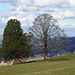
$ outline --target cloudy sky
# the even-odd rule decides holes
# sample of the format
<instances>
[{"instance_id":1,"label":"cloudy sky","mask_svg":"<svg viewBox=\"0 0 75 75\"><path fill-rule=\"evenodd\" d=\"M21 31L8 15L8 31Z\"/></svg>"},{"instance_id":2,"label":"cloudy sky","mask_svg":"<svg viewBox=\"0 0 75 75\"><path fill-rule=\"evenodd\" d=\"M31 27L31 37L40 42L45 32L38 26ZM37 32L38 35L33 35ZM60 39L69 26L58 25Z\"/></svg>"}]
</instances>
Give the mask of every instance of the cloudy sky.
<instances>
[{"instance_id":1,"label":"cloudy sky","mask_svg":"<svg viewBox=\"0 0 75 75\"><path fill-rule=\"evenodd\" d=\"M19 20L20 20L21 24L22 27L24 31L27 31L29 26L31 26L33 21L34 21L34 17L35 18L39 15L45 13L47 13L51 15L56 19L57 19L59 24L60 28L64 29L66 34L68 35L66 36L75 36L75 0L0 0L0 35L2 35L7 22L9 19L13 19L15 18Z\"/></svg>"}]
</instances>

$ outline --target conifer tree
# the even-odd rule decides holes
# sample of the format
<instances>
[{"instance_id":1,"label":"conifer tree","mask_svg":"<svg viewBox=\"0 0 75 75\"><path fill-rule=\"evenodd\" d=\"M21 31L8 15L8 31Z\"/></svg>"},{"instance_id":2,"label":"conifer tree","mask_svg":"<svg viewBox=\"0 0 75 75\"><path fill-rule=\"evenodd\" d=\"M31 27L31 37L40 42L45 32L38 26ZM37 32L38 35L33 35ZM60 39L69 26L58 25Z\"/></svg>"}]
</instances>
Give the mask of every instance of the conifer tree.
<instances>
[{"instance_id":1,"label":"conifer tree","mask_svg":"<svg viewBox=\"0 0 75 75\"><path fill-rule=\"evenodd\" d=\"M6 26L4 30L3 38L1 52L2 57L6 60L18 59L21 58L28 57L28 55L30 51L30 47L28 37L28 35L22 32L24 31L22 30L20 21L19 21L16 19L12 20L14 19L12 19L8 21Z\"/></svg>"}]
</instances>

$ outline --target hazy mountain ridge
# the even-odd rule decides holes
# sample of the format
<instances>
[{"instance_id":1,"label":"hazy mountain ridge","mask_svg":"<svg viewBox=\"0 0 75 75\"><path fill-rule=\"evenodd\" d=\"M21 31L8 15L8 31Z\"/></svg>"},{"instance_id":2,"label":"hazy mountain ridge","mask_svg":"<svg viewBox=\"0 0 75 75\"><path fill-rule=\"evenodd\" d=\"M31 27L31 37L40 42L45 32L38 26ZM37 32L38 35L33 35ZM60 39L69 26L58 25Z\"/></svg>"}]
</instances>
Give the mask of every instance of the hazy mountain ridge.
<instances>
[{"instance_id":1,"label":"hazy mountain ridge","mask_svg":"<svg viewBox=\"0 0 75 75\"><path fill-rule=\"evenodd\" d=\"M67 50L66 49L65 54L67 54L74 53L75 51L75 37L66 37L68 41ZM58 51L54 51L52 50L50 51L49 52L49 56L53 56L59 54L59 53L62 54L63 52L62 50L61 53L58 49ZM43 54L43 51L39 50L33 50L33 54L35 55L36 53L36 55L41 54Z\"/></svg>"},{"instance_id":2,"label":"hazy mountain ridge","mask_svg":"<svg viewBox=\"0 0 75 75\"><path fill-rule=\"evenodd\" d=\"M67 51L71 53L75 52L75 37L68 37L68 44Z\"/></svg>"},{"instance_id":3,"label":"hazy mountain ridge","mask_svg":"<svg viewBox=\"0 0 75 75\"><path fill-rule=\"evenodd\" d=\"M66 52L71 53L75 52L75 37L67 37L68 41L68 44ZM40 50L36 50L34 51L33 49L33 53L35 54L44 53ZM2 45L2 38L3 38L0 34L0 48Z\"/></svg>"}]
</instances>

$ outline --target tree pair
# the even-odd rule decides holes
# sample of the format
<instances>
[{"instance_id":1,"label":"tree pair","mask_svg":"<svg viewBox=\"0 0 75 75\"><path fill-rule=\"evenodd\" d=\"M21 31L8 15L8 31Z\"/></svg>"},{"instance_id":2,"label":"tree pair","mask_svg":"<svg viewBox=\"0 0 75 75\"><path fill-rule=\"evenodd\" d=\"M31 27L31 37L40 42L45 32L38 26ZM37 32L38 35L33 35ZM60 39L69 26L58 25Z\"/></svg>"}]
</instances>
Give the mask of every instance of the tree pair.
<instances>
[{"instance_id":1,"label":"tree pair","mask_svg":"<svg viewBox=\"0 0 75 75\"><path fill-rule=\"evenodd\" d=\"M15 19L13 21L12 19L8 21L6 27L4 31L2 44L2 48L1 52L2 50L2 56L6 59L10 59L8 60L15 58L13 59L18 58L28 57L28 55L31 49L36 49L43 50L44 54L44 60L46 60L46 57L48 53L48 50L64 50L66 49L67 41L65 37L66 36L63 30L59 28L57 20L54 19L51 15L47 14L43 14L41 15L36 18L35 19L33 23L33 26L29 28L30 30L30 34L28 35L24 33L23 32L23 31L20 25L22 25L19 23L21 22ZM32 47L31 45L32 43Z\"/></svg>"}]
</instances>

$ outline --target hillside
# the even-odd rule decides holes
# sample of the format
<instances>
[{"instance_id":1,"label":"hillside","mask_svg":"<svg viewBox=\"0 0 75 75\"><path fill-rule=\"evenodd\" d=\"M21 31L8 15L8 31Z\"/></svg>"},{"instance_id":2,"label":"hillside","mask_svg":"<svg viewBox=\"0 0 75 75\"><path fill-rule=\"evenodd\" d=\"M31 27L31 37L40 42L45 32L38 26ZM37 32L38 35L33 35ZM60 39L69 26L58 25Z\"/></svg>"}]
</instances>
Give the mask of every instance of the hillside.
<instances>
[{"instance_id":1,"label":"hillside","mask_svg":"<svg viewBox=\"0 0 75 75\"><path fill-rule=\"evenodd\" d=\"M17 65L7 66L0 67L0 75L75 75L75 54L71 54L71 55L62 56L58 57L50 58L45 62L43 60L39 60L33 61L26 63Z\"/></svg>"},{"instance_id":2,"label":"hillside","mask_svg":"<svg viewBox=\"0 0 75 75\"><path fill-rule=\"evenodd\" d=\"M67 51L71 53L73 53L75 50L75 37L69 37L68 40L68 46Z\"/></svg>"}]
</instances>

